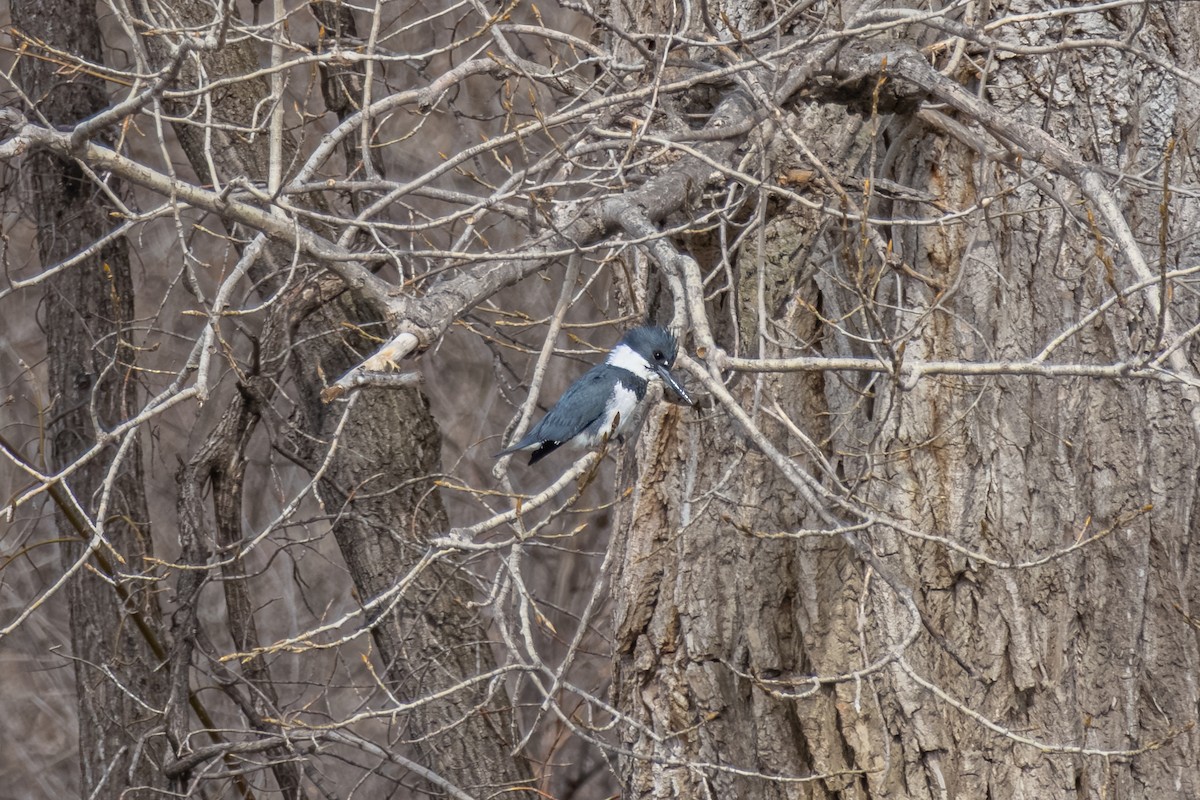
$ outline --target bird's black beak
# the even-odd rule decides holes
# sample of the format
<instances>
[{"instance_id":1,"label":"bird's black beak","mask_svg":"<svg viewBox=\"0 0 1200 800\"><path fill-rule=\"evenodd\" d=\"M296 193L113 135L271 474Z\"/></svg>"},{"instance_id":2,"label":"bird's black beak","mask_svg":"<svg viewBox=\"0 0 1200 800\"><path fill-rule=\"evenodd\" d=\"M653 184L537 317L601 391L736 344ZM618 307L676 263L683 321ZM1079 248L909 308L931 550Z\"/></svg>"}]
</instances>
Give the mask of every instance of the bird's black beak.
<instances>
[{"instance_id":1,"label":"bird's black beak","mask_svg":"<svg viewBox=\"0 0 1200 800\"><path fill-rule=\"evenodd\" d=\"M658 365L656 370L662 378L665 384L689 406L695 406L694 401L665 366Z\"/></svg>"}]
</instances>

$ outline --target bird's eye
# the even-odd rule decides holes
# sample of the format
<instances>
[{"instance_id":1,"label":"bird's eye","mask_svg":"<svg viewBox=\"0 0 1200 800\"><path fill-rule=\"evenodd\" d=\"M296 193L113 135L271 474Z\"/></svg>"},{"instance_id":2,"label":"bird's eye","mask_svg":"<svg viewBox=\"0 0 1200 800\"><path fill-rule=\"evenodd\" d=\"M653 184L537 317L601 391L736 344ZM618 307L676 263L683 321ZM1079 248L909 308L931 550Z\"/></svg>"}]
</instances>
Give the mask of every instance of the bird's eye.
<instances>
[{"instance_id":1,"label":"bird's eye","mask_svg":"<svg viewBox=\"0 0 1200 800\"><path fill-rule=\"evenodd\" d=\"M663 358L663 353L660 351L656 350L653 354L655 360L662 360Z\"/></svg>"}]
</instances>

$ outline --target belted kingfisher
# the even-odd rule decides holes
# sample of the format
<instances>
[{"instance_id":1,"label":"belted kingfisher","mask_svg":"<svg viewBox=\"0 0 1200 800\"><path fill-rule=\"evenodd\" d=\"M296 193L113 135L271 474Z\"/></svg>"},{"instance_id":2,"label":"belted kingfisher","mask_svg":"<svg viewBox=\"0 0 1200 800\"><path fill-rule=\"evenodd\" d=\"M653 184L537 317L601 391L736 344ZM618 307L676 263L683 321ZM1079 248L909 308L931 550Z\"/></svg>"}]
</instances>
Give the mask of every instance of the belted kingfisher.
<instances>
[{"instance_id":1,"label":"belted kingfisher","mask_svg":"<svg viewBox=\"0 0 1200 800\"><path fill-rule=\"evenodd\" d=\"M599 443L605 435L621 436L628 428L638 404L644 400L650 381L660 379L688 405L694 402L669 371L676 357L676 339L664 328L647 326L629 330L608 355L606 362L593 367L569 387L552 409L516 444L496 454L497 458L519 451L532 450L528 464L535 463L561 446L589 448Z\"/></svg>"}]
</instances>

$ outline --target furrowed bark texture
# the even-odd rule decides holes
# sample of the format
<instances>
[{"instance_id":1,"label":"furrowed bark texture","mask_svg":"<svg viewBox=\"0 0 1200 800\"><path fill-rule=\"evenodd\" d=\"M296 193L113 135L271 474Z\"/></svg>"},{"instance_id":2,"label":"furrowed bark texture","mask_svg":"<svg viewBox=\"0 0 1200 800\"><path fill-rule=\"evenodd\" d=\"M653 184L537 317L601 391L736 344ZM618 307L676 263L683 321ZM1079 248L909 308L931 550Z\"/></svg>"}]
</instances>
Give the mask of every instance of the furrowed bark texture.
<instances>
[{"instance_id":1,"label":"furrowed bark texture","mask_svg":"<svg viewBox=\"0 0 1200 800\"><path fill-rule=\"evenodd\" d=\"M902 649L913 621L894 592L837 537L795 538L803 528L828 528L723 414L677 419L674 408L642 438L617 575L616 704L661 739L627 728L623 742L639 756L621 762L627 797L849 798L1172 797L1200 794L1196 716L1200 656L1195 627L1200 578L1189 548L1195 532L1197 441L1188 400L1179 385L1074 379L935 377L905 388L880 377L790 374L734 380L730 392L784 453L859 507L1007 563L1032 561L1111 530L1098 541L1044 565L1004 568L875 523L862 534L890 573L909 585L942 645L926 632ZM739 326L716 330L719 345L757 355L776 355L778 341L826 356L863 355L904 342L904 359L1026 359L1135 278L1074 184L1025 160L1017 172L996 141L958 117L976 142L953 139L928 116L901 114L866 121L868 148L846 148L848 174L884 178L933 196L946 209L995 199L968 224L880 227L909 274L866 260L857 222L840 231L789 206L768 208L760 243L742 249L737 264ZM1060 60L1006 56L992 64L983 87L975 70L952 76L1010 117L1044 129L1081 157L1110 171L1109 183L1146 252L1157 257L1161 195L1153 192L1174 135L1192 123L1197 88L1118 50L1095 48ZM1194 71L1198 18L1190 7L1161 5L1138 13L1076 17L1070 36L1118 39L1136 30L1138 45ZM1159 320L1139 293L1101 314L1061 347L1052 361L1111 364L1154 349ZM837 141L850 124L807 109L790 119L799 135L839 172ZM925 203L875 198L870 211L900 220L937 216ZM779 426L774 402L816 443L838 477L818 471L806 443ZM1050 18L1026 22L1011 38L1044 43L1061 34ZM1176 331L1196 323L1196 299L1176 293L1168 302ZM1173 201L1168 240L1195 227L1196 203ZM817 685L806 678L850 673L890 654L899 659L861 678ZM1168 265L1196 263L1197 245L1184 240ZM1147 751L1115 756L1053 751L1056 747ZM1196 170L1175 160L1171 175L1193 180ZM1150 183L1117 183L1117 174L1143 174ZM1038 11L1038 4L1016 3L1005 14ZM994 721L995 731L953 704Z\"/></svg>"},{"instance_id":2,"label":"furrowed bark texture","mask_svg":"<svg viewBox=\"0 0 1200 800\"><path fill-rule=\"evenodd\" d=\"M89 562L66 586L79 712L81 795L96 798L116 798L130 787L165 788L157 763L161 742L153 733L165 695L165 677L155 671L159 664L130 615L136 612L155 634L161 636L158 605L150 583L97 575ZM49 386L53 405L47 414L51 466L56 471L69 465L95 444L99 431L125 420L138 408L134 342L131 324L134 318L133 285L125 240L119 239L46 282L45 307ZM112 548L102 552L119 572L141 572L152 551L140 448L136 440L118 456L118 444L112 444L65 481L76 502L101 529ZM94 242L113 227L107 202L77 164L44 153L31 155L24 165L26 186L38 229L38 250L43 265L54 265ZM82 73L62 74L54 63L30 57L20 59L17 70L22 89L51 125L72 125L103 109L108 103L102 82ZM91 61L100 61L100 40L94 4L72 0L17 0L11 7L14 24L24 32ZM73 528L70 516L59 512L56 517L61 533L61 559L69 569L83 556L88 530ZM113 578L128 593L124 601L111 582ZM120 195L120 182L111 179L109 189ZM96 517L104 500L108 505L102 518ZM113 550L125 561L118 566Z\"/></svg>"},{"instance_id":3,"label":"furrowed bark texture","mask_svg":"<svg viewBox=\"0 0 1200 800\"><path fill-rule=\"evenodd\" d=\"M657 733L691 729L657 744L645 735L626 736L625 744L642 757L623 762L627 797L793 797L811 794L812 785L765 780L859 769L853 752L838 734L839 696L831 689L808 687L801 702L780 701L760 680L771 681L781 691L792 692L789 681L819 672L825 658L857 650L857 635L832 627L833 619L854 620L863 582L852 553L834 537L801 542L753 538L746 531L770 532L822 527L819 519L723 414L698 414L671 407L652 416L641 439L634 496L624 532L618 542L616 686L619 707ZM760 325L769 324L805 341L820 341L821 331L810 310L819 303L819 290L795 254L810 251L823 226L818 214L792 214L768 220L761 243L741 256L736 329L727 313L711 315L726 322L715 331L722 346L758 353ZM808 422L807 434L817 441L829 437L825 377L814 375L745 376L730 388L742 407L754 408L756 396L776 398L791 417ZM811 112L801 122L826 133L818 145L820 156L837 164L858 161L865 147L861 120L827 109ZM829 780L831 793L853 792L862 779L850 774ZM714 765L761 773L763 778L739 777ZM787 434L760 414L759 419L774 438ZM771 315L769 322L759 318L760 277L762 306ZM693 243L690 252L704 252L703 243Z\"/></svg>"},{"instance_id":4,"label":"furrowed bark texture","mask_svg":"<svg viewBox=\"0 0 1200 800\"><path fill-rule=\"evenodd\" d=\"M386 334L377 313L344 293L300 323L291 366L300 391L299 433L290 444L316 470L341 426L321 482L320 498L336 515L332 527L360 600L366 604L392 588L420 562L427 549L425 540L449 528L440 496L431 481L440 471L440 436L423 394L416 390L362 392L343 425L344 404L324 405L319 398L326 376L340 376L370 353L378 341L345 333L349 329ZM416 700L465 682L496 667L483 619L470 607L476 591L453 563L443 560L424 568L396 604L386 604L387 614L371 613L373 635L391 694L402 701ZM508 721L512 712L500 681L472 681L434 702L423 703L397 718L396 743L416 748L419 763L458 788L474 794L505 786L515 797L530 774L523 758L513 756ZM236 175L265 180L269 155L266 139L218 135L214 145L184 125L177 131L195 171L206 176L212 163L225 181ZM249 126L255 108L270 91L262 79L244 79L223 90L214 106L223 117ZM208 76L234 77L259 69L253 54L244 44L228 44L205 58ZM288 247L268 247L249 273L266 295L275 289L294 254ZM172 4L173 22L196 26L211 23L210 7L185 0ZM282 148L285 165L290 165L295 143L287 137ZM180 73L181 85L195 79L195 69L186 64ZM149 48L162 47L148 38Z\"/></svg>"}]
</instances>

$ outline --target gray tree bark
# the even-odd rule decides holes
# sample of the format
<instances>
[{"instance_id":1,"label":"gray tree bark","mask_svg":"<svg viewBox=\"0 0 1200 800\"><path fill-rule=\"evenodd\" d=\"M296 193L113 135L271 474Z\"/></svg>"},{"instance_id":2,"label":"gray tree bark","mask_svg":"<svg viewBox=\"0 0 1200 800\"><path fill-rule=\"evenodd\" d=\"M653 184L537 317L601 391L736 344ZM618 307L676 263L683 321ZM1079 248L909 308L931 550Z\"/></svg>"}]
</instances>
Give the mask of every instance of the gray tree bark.
<instances>
[{"instance_id":1,"label":"gray tree bark","mask_svg":"<svg viewBox=\"0 0 1200 800\"><path fill-rule=\"evenodd\" d=\"M127 797L130 786L156 791L168 785L160 770L162 750L154 709L162 707L166 694L164 677L158 670L163 653L152 650L161 639L160 613L152 583L125 578L129 566L139 571L152 551L139 438L136 432L111 443L74 473L56 493L63 569L76 571L66 588L70 615L70 641L77 696L82 794L94 798ZM125 419L139 406L134 321L134 290L125 240L117 238L46 282L45 320L51 401L47 429L51 468L64 469L93 447L108 428ZM111 230L110 205L78 163L41 152L30 157L23 179L38 227L38 249L42 264L55 264L93 244ZM104 85L96 78L82 73L62 74L55 63L31 57L20 59L17 68L20 84L43 118L52 125L73 125L108 106ZM100 60L100 37L94 4L72 0L18 0L11 5L14 24L25 33L92 61ZM85 553L96 544L84 515L103 533L105 541L90 558ZM107 185L116 196L122 193L121 181L113 179Z\"/></svg>"},{"instance_id":2,"label":"gray tree bark","mask_svg":"<svg viewBox=\"0 0 1200 800\"><path fill-rule=\"evenodd\" d=\"M362 391L349 412L343 404L327 405L319 398L328 378L345 373L371 351L377 340L345 333L347 328L380 337L387 332L378 312L344 292L321 292L323 300L293 322L299 344L288 339L277 341L286 350L264 352L264 364L289 363L300 387L301 414L290 443L315 472L332 441L337 445L321 475L322 498L337 514L331 527L362 603L376 600L412 571L416 578L397 603L386 603L368 617L390 691L401 700L422 700L400 720L399 741L419 752L418 762L457 789L474 793L502 787L516 793L531 777L525 759L513 755L509 722L512 712L501 681L477 678L498 668L486 634L486 620L471 606L475 590L456 565L443 560L426 566L421 559L430 550L427 540L450 527L432 477L440 473L440 435L420 390ZM215 182L243 176L266 182L270 156L266 137L248 138L184 126L177 132L194 170ZM241 78L214 97L214 108L223 119L249 126L269 88L262 78ZM227 44L205 58L208 76L239 77L257 70L256 55L246 41ZM266 297L279 288L294 252L291 247L267 247L249 272ZM173 4L166 25L204 26L212 21L208 5L182 0ZM168 63L164 45L151 37L145 41L160 63ZM303 303L317 290L319 278L313 277L308 289L285 301ZM297 144L285 135L281 158L289 165ZM256 402L267 401L276 384L270 379L261 385ZM181 86L196 78L188 64L181 70ZM261 667L254 679L260 683L268 679ZM249 602L230 603L231 608L249 609ZM242 448L250 437L243 432L239 437Z\"/></svg>"},{"instance_id":3,"label":"gray tree bark","mask_svg":"<svg viewBox=\"0 0 1200 800\"><path fill-rule=\"evenodd\" d=\"M1200 660L1192 602L1200 586L1190 548L1195 531L1197 442L1194 397L1182 382L927 374L912 382L851 373L741 374L728 390L762 432L826 493L804 493L724 415L658 411L626 477L637 486L618 541L616 704L645 728L626 728L625 797L813 798L1162 797L1200 794L1195 688ZM856 95L855 109L800 107L785 122L848 187L889 180L910 194L857 196L879 221L869 229L761 198L758 231L737 254L736 290L726 304L707 307L719 347L757 357L883 355L884 360L1026 360L1138 277L1097 221L1101 214L1068 168L1054 174L1017 162L984 132L1013 122L1044 130L1067 150L1102 171L1141 243L1160 242L1165 268L1196 263L1195 242L1174 238L1196 223L1196 202L1168 202L1155 187L1194 176L1171 141L1196 108L1196 86L1125 51L1094 47L1052 59L1007 55L981 69L962 63L951 78L994 109L993 128L962 113L919 110L928 94L906 83L895 57L854 82L836 73L839 103ZM1143 293L1122 292L1122 298L1067 339L1051 361L1120 364L1162 348L1162 320ZM1081 17L1064 37L1134 37L1142 51L1163 54L1184 73L1195 69L1196 17L1181 5ZM767 169L813 168L777 128ZM1047 44L1060 34L1048 18L1018 24L1007 38ZM1168 331L1194 325L1197 301L1177 294L1168 299ZM949 209L973 208L968 224L913 225ZM906 103L871 114L884 79ZM871 234L891 244L891 262L871 258ZM704 241L683 242L708 274ZM897 39L900 46L926 43L916 26ZM902 589L909 587L925 620L912 619ZM1094 538L1093 542L1045 563L1028 564ZM857 528L839 532L819 510Z\"/></svg>"}]
</instances>

